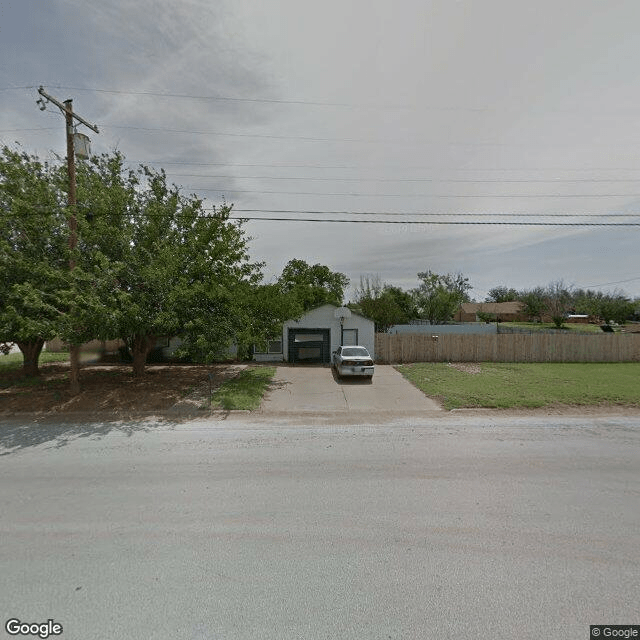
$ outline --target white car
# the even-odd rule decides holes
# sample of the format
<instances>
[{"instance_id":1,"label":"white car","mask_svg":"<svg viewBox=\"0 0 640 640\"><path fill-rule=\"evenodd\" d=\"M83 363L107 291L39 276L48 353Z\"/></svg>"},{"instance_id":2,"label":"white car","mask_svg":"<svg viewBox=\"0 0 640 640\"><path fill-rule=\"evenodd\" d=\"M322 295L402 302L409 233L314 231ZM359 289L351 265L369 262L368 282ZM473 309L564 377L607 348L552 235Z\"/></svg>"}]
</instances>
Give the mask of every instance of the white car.
<instances>
[{"instance_id":1,"label":"white car","mask_svg":"<svg viewBox=\"0 0 640 640\"><path fill-rule=\"evenodd\" d=\"M333 352L331 364L335 368L337 376L365 376L371 379L374 374L374 363L367 349L362 346L340 346L337 350Z\"/></svg>"}]
</instances>

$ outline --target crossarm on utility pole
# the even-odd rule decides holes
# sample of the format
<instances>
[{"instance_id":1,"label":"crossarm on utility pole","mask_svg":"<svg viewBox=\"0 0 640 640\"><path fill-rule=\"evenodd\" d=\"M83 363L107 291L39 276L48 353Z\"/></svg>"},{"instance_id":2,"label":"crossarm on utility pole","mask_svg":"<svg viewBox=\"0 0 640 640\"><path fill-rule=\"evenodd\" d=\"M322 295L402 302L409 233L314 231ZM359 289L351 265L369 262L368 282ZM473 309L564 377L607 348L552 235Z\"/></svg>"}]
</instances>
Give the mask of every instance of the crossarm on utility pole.
<instances>
[{"instance_id":1,"label":"crossarm on utility pole","mask_svg":"<svg viewBox=\"0 0 640 640\"><path fill-rule=\"evenodd\" d=\"M51 102L59 108L66 116L67 112L66 103L70 101L65 101L65 105L57 100L57 99L45 92L42 86L38 88L38 93L44 97L47 101ZM72 117L95 132L95 133L99 133L97 125L93 125L88 122L76 113L71 112Z\"/></svg>"}]
</instances>

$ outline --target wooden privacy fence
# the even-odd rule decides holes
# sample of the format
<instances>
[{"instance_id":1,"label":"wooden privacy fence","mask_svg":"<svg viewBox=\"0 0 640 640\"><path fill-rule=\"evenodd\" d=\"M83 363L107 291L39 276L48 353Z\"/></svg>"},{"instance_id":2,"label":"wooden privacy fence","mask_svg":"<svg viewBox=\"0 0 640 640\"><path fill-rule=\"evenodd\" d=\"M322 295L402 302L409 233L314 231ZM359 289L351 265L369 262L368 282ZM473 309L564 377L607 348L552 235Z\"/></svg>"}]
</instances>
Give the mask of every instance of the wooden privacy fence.
<instances>
[{"instance_id":1,"label":"wooden privacy fence","mask_svg":"<svg viewBox=\"0 0 640 640\"><path fill-rule=\"evenodd\" d=\"M477 335L444 334L436 336L436 331L433 335L407 334L375 334L375 349L376 361L382 363L429 362L607 362L640 361L640 334L617 335L583 335L513 334Z\"/></svg>"}]
</instances>

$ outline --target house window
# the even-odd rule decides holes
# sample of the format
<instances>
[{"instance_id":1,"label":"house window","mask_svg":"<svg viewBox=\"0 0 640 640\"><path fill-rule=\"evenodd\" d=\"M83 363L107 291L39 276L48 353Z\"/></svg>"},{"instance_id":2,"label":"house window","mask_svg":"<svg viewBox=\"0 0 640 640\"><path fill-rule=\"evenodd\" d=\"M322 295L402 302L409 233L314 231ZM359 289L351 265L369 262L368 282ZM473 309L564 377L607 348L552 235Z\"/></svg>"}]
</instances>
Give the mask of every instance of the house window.
<instances>
[{"instance_id":1,"label":"house window","mask_svg":"<svg viewBox=\"0 0 640 640\"><path fill-rule=\"evenodd\" d=\"M259 349L254 346L254 354L283 354L282 345L282 339L281 338L268 341L266 350Z\"/></svg>"},{"instance_id":2,"label":"house window","mask_svg":"<svg viewBox=\"0 0 640 640\"><path fill-rule=\"evenodd\" d=\"M282 349L282 341L280 338L279 340L275 340L269 341L268 346L268 353L271 354L280 354L283 352Z\"/></svg>"},{"instance_id":3,"label":"house window","mask_svg":"<svg viewBox=\"0 0 640 640\"><path fill-rule=\"evenodd\" d=\"M319 334L302 334L296 333L295 338L295 343L308 342L315 342L322 341L322 336Z\"/></svg>"}]
</instances>

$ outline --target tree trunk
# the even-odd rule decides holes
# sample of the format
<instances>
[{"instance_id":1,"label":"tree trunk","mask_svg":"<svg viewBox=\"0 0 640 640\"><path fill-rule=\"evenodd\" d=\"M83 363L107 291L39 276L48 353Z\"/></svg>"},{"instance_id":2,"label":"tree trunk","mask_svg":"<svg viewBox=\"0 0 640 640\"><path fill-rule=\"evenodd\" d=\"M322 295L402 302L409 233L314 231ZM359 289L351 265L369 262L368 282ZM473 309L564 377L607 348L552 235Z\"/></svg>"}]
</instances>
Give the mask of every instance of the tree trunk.
<instances>
[{"instance_id":1,"label":"tree trunk","mask_svg":"<svg viewBox=\"0 0 640 640\"><path fill-rule=\"evenodd\" d=\"M28 342L18 342L16 343L23 355L23 373L27 376L35 376L39 375L38 360L45 341L42 339L38 339Z\"/></svg>"},{"instance_id":2,"label":"tree trunk","mask_svg":"<svg viewBox=\"0 0 640 640\"><path fill-rule=\"evenodd\" d=\"M69 375L70 387L70 391L73 396L80 394L80 345L70 345L70 371Z\"/></svg>"},{"instance_id":3,"label":"tree trunk","mask_svg":"<svg viewBox=\"0 0 640 640\"><path fill-rule=\"evenodd\" d=\"M133 371L134 377L140 377L144 375L147 356L154 346L156 342L156 335L136 335L131 338L129 343L133 361Z\"/></svg>"}]
</instances>

